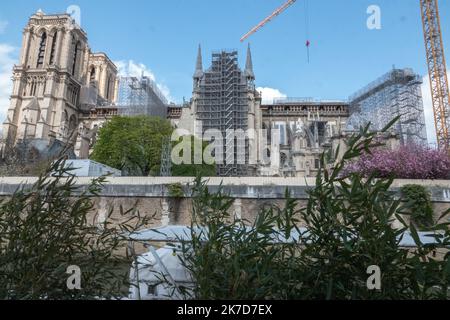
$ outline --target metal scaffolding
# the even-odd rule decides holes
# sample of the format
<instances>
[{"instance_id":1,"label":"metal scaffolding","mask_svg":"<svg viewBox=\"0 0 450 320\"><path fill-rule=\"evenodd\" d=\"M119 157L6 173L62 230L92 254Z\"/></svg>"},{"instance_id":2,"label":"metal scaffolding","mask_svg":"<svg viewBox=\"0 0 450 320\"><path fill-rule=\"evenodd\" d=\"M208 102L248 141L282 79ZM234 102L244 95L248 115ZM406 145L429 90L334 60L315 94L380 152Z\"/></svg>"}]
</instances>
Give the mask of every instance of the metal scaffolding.
<instances>
[{"instance_id":1,"label":"metal scaffolding","mask_svg":"<svg viewBox=\"0 0 450 320\"><path fill-rule=\"evenodd\" d=\"M141 76L140 78L134 77L120 77L119 81L118 98L118 110L119 114L128 116L137 115L148 115L166 117L168 103L166 99L155 83L149 77Z\"/></svg>"},{"instance_id":2,"label":"metal scaffolding","mask_svg":"<svg viewBox=\"0 0 450 320\"><path fill-rule=\"evenodd\" d=\"M200 120L202 124L202 133L209 129L220 130L226 143L223 147L224 157L225 163L217 165L217 173L221 176L245 176L248 172L248 141L244 138L239 137L233 138L233 132L238 129L247 130L248 124L248 95L249 90L254 90L253 79L253 73L248 62L245 72L240 69L238 63L238 55L237 51L221 51L212 54L212 63L210 68L204 72L201 70L201 55L200 51L197 63L197 68L194 78L194 91L197 95L197 120ZM238 164L237 162L239 149L245 146L245 164Z\"/></svg>"},{"instance_id":3,"label":"metal scaffolding","mask_svg":"<svg viewBox=\"0 0 450 320\"><path fill-rule=\"evenodd\" d=\"M162 143L161 161L160 172L160 176L171 176L172 161L171 160L171 149L172 151L170 137L164 137Z\"/></svg>"},{"instance_id":4,"label":"metal scaffolding","mask_svg":"<svg viewBox=\"0 0 450 320\"><path fill-rule=\"evenodd\" d=\"M370 122L372 131L380 130L394 118L400 114L400 118L394 128L399 135L402 144L414 143L421 144L426 144L427 142L423 103L421 90L422 78L410 69L394 69L373 82L350 97L350 110L351 116L348 122L350 129L356 129L360 126Z\"/></svg>"}]
</instances>

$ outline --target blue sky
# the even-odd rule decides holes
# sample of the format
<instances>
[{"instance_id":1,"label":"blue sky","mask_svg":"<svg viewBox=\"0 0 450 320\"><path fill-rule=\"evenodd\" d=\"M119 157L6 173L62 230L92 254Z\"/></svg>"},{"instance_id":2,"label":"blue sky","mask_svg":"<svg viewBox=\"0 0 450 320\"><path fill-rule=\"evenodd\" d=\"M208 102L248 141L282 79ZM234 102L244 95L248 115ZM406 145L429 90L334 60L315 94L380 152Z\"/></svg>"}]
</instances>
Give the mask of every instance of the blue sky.
<instances>
[{"instance_id":1,"label":"blue sky","mask_svg":"<svg viewBox=\"0 0 450 320\"><path fill-rule=\"evenodd\" d=\"M298 0L295 4L250 38L257 86L276 89L283 94L294 97L313 97L319 99L345 99L352 93L391 69L393 65L400 68L410 67L423 76L427 74L419 5L419 0L308 0L309 36L311 43L309 64L307 60L305 44L306 38L305 0ZM173 100L180 102L183 97L190 98L197 46L201 42L205 66L209 66L211 50L230 49L239 49L241 66L245 61L246 43L240 43L239 38L286 0L181 0L73 1L15 0L0 2L0 73L10 72L11 62L17 60L22 39L22 30L31 14L40 8L46 13L64 13L69 5L78 5L81 9L81 25L87 33L92 51L105 51L113 61L129 64L129 61L152 74L163 90ZM441 23L445 44L450 44L450 1L440 1ZM381 8L381 30L369 30L366 26L368 6L374 4ZM0 102L5 101L4 93L0 88ZM0 80L0 86L5 87L5 75Z\"/></svg>"}]
</instances>

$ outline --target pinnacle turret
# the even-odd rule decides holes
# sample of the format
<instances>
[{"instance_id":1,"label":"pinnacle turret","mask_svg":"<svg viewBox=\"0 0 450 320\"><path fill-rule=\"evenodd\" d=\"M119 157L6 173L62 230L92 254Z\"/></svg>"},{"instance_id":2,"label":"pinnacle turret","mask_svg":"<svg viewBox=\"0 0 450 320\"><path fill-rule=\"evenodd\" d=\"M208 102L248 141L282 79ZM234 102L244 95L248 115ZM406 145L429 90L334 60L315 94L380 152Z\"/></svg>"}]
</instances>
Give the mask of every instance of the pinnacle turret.
<instances>
[{"instance_id":1,"label":"pinnacle turret","mask_svg":"<svg viewBox=\"0 0 450 320\"><path fill-rule=\"evenodd\" d=\"M201 46L199 43L198 49L198 53L197 57L195 73L194 74L194 78L200 78L203 74L202 59Z\"/></svg>"},{"instance_id":2,"label":"pinnacle turret","mask_svg":"<svg viewBox=\"0 0 450 320\"><path fill-rule=\"evenodd\" d=\"M252 56L251 55L250 45L249 43L247 50L247 56L245 70L245 74L247 78L249 78L254 79L255 77L253 70Z\"/></svg>"}]
</instances>

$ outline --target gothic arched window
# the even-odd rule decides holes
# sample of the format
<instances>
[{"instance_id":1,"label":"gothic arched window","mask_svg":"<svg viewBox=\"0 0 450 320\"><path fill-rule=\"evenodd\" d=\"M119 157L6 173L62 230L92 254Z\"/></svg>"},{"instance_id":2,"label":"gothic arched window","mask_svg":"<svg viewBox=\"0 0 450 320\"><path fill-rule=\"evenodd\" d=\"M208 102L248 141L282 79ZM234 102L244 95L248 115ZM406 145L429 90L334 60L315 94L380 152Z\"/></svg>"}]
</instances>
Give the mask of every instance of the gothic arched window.
<instances>
[{"instance_id":1,"label":"gothic arched window","mask_svg":"<svg viewBox=\"0 0 450 320\"><path fill-rule=\"evenodd\" d=\"M287 157L286 153L282 152L280 154L280 161L281 167L283 167L287 165Z\"/></svg>"},{"instance_id":2,"label":"gothic arched window","mask_svg":"<svg viewBox=\"0 0 450 320\"><path fill-rule=\"evenodd\" d=\"M71 140L75 139L77 135L77 119L75 115L71 115L69 119L68 128L68 138Z\"/></svg>"},{"instance_id":3,"label":"gothic arched window","mask_svg":"<svg viewBox=\"0 0 450 320\"><path fill-rule=\"evenodd\" d=\"M71 74L74 75L75 75L76 67L77 66L78 52L80 44L79 40L78 43L77 41L74 48L73 57L72 71Z\"/></svg>"},{"instance_id":4,"label":"gothic arched window","mask_svg":"<svg viewBox=\"0 0 450 320\"><path fill-rule=\"evenodd\" d=\"M111 82L112 78L111 80L111 75L109 75L107 83L106 92L106 99L109 100L110 96Z\"/></svg>"},{"instance_id":5,"label":"gothic arched window","mask_svg":"<svg viewBox=\"0 0 450 320\"><path fill-rule=\"evenodd\" d=\"M53 36L53 39L51 49L50 59L49 63L50 65L54 64L55 60L56 47L57 39L57 35L58 35L57 31L56 31Z\"/></svg>"},{"instance_id":6,"label":"gothic arched window","mask_svg":"<svg viewBox=\"0 0 450 320\"><path fill-rule=\"evenodd\" d=\"M92 66L90 73L90 82L93 83L95 81L96 71L94 66Z\"/></svg>"},{"instance_id":7,"label":"gothic arched window","mask_svg":"<svg viewBox=\"0 0 450 320\"><path fill-rule=\"evenodd\" d=\"M38 54L37 61L37 68L42 68L44 63L45 53L45 49L47 40L47 36L46 32L44 32L41 37Z\"/></svg>"}]
</instances>

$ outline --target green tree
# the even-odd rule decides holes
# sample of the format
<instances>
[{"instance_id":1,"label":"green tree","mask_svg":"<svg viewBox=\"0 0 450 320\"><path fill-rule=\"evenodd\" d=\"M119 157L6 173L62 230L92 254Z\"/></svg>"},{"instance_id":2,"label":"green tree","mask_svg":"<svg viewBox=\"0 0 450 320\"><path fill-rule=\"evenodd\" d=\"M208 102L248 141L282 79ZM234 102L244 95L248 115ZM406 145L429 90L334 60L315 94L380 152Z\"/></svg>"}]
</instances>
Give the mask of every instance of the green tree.
<instances>
[{"instance_id":1,"label":"green tree","mask_svg":"<svg viewBox=\"0 0 450 320\"><path fill-rule=\"evenodd\" d=\"M160 174L162 146L164 140L172 135L173 129L169 121L158 117L146 116L135 116L131 117L117 116L112 119L101 128L99 132L99 137L92 154L91 159L121 170L127 175L138 176L156 176ZM172 165L172 176L215 176L216 172L215 165L199 164L184 164ZM191 159L193 163L196 137L184 137L181 141L190 141ZM208 143L202 142L202 152ZM180 142L173 141L173 146Z\"/></svg>"},{"instance_id":2,"label":"green tree","mask_svg":"<svg viewBox=\"0 0 450 320\"><path fill-rule=\"evenodd\" d=\"M118 169L123 170L126 174L138 176L156 175L159 174L163 138L171 135L173 129L169 121L158 117L146 116L133 116L131 117L119 116L114 117L101 128L99 132L99 137L94 147L91 159Z\"/></svg>"}]
</instances>

